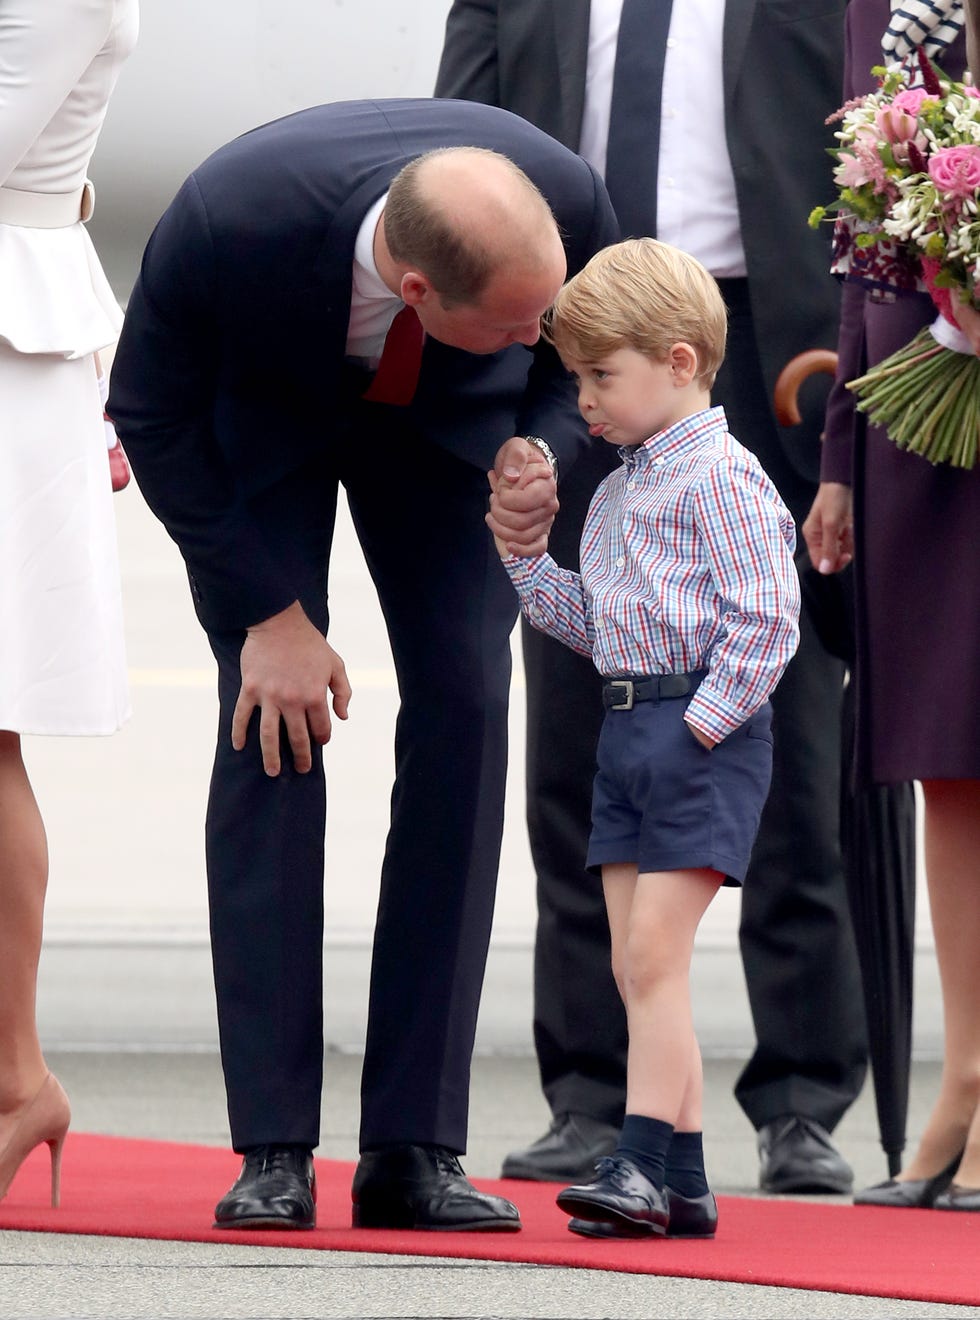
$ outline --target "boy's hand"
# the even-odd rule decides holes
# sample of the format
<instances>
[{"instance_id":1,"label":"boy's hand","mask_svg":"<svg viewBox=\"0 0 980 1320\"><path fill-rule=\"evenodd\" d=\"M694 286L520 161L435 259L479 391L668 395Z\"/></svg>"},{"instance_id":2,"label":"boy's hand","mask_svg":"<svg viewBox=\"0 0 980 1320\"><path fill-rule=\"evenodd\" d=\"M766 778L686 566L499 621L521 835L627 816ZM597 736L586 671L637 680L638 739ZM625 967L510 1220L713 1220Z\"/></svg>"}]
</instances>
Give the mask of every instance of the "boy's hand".
<instances>
[{"instance_id":1,"label":"boy's hand","mask_svg":"<svg viewBox=\"0 0 980 1320\"><path fill-rule=\"evenodd\" d=\"M494 468L488 475L491 489L490 506L486 521L494 536L499 554L526 557L544 553L547 547L548 535L559 506L554 477L549 463L543 454L520 437L512 437L501 448L496 457Z\"/></svg>"},{"instance_id":2,"label":"boy's hand","mask_svg":"<svg viewBox=\"0 0 980 1320\"><path fill-rule=\"evenodd\" d=\"M689 722L685 719L685 723L692 734L700 744L708 750L712 750L716 744L709 736Z\"/></svg>"},{"instance_id":3,"label":"boy's hand","mask_svg":"<svg viewBox=\"0 0 980 1320\"><path fill-rule=\"evenodd\" d=\"M494 532L493 538L496 549L501 558L505 558L512 553L501 536ZM495 471L490 471L487 476L491 488L490 507L493 508L493 499L497 492L499 484ZM488 526L493 530L494 524L492 513L488 513L485 520Z\"/></svg>"}]
</instances>

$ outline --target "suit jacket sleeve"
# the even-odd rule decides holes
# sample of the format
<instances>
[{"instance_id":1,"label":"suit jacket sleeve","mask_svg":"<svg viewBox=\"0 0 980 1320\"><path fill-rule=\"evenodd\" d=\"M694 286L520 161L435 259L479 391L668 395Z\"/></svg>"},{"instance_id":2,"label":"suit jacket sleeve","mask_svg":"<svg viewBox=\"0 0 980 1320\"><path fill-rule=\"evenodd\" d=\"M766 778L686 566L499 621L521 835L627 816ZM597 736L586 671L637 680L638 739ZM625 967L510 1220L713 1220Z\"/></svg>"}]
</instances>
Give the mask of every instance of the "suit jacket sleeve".
<instances>
[{"instance_id":1,"label":"suit jacket sleeve","mask_svg":"<svg viewBox=\"0 0 980 1320\"><path fill-rule=\"evenodd\" d=\"M838 359L834 382L828 397L821 460L821 481L851 484L853 465L853 447L856 418L856 396L846 388L846 382L858 378L864 369L864 308L866 295L863 287L853 282L845 282L842 293L841 315L837 351Z\"/></svg>"},{"instance_id":2,"label":"suit jacket sleeve","mask_svg":"<svg viewBox=\"0 0 980 1320\"><path fill-rule=\"evenodd\" d=\"M180 548L187 566L196 607L204 627L217 631L245 628L287 607L297 596L269 546L246 513L230 469L216 439L213 423L218 365L214 319L214 260L204 205L193 176L185 184L151 236L129 304L112 371L109 410L146 501Z\"/></svg>"},{"instance_id":3,"label":"suit jacket sleeve","mask_svg":"<svg viewBox=\"0 0 980 1320\"><path fill-rule=\"evenodd\" d=\"M863 370L864 348L864 315L865 291L862 285L843 280L837 348L838 361L833 385L827 399L820 467L820 480L850 485L852 480L854 435L856 416L856 398L846 387L846 382L859 376ZM858 70L860 86L856 80L852 35L853 11L846 13L844 22L845 40L842 100L858 96L869 90L867 70Z\"/></svg>"},{"instance_id":4,"label":"suit jacket sleeve","mask_svg":"<svg viewBox=\"0 0 980 1320\"><path fill-rule=\"evenodd\" d=\"M436 97L460 98L500 106L500 94L497 25L498 0L456 0L447 18L444 43L434 93Z\"/></svg>"}]
</instances>

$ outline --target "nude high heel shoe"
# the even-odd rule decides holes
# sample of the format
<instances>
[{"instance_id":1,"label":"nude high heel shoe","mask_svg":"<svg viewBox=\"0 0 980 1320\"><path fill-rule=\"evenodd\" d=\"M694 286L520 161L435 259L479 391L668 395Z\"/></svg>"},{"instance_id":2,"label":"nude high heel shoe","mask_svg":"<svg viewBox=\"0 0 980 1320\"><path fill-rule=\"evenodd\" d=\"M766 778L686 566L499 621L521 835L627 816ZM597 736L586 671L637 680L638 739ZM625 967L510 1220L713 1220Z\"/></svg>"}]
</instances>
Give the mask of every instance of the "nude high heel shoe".
<instances>
[{"instance_id":1,"label":"nude high heel shoe","mask_svg":"<svg viewBox=\"0 0 980 1320\"><path fill-rule=\"evenodd\" d=\"M34 1097L22 1110L5 1145L0 1151L0 1201L4 1198L17 1171L33 1149L42 1143L49 1145L51 1164L51 1207L58 1207L60 1203L60 1177L62 1152L71 1117L70 1105L62 1088L53 1074L48 1073L41 1087Z\"/></svg>"}]
</instances>

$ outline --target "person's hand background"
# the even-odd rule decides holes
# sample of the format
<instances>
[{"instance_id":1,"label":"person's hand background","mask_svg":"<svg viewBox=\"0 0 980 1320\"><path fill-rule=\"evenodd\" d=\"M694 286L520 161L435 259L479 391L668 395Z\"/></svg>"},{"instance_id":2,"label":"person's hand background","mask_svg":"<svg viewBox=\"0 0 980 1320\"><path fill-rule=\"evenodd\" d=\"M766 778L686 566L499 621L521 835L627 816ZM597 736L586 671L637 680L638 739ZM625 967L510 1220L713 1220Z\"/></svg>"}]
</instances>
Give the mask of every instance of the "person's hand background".
<instances>
[{"instance_id":1,"label":"person's hand background","mask_svg":"<svg viewBox=\"0 0 980 1320\"><path fill-rule=\"evenodd\" d=\"M980 312L971 305L961 303L954 300L952 310L954 316L960 328L971 344L974 354L980 357Z\"/></svg>"},{"instance_id":2,"label":"person's hand background","mask_svg":"<svg viewBox=\"0 0 980 1320\"><path fill-rule=\"evenodd\" d=\"M852 561L854 553L853 522L853 500L851 488L841 483L825 482L820 484L814 502L802 528L812 564L823 574L839 572Z\"/></svg>"}]
</instances>

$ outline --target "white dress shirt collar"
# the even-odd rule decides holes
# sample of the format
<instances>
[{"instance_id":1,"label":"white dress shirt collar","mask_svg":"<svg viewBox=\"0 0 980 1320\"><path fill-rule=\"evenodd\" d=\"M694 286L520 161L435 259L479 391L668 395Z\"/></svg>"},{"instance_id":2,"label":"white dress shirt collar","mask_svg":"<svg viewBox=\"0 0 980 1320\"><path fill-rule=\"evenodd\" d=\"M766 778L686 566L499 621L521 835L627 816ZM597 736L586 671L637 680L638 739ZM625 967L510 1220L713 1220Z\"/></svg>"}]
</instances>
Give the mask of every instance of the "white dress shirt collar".
<instances>
[{"instance_id":1,"label":"white dress shirt collar","mask_svg":"<svg viewBox=\"0 0 980 1320\"><path fill-rule=\"evenodd\" d=\"M403 301L386 286L380 276L374 257L374 236L388 196L386 192L369 209L360 226L355 244L351 305L346 348L347 356L376 367L380 358L386 334L394 317L403 305Z\"/></svg>"}]
</instances>

